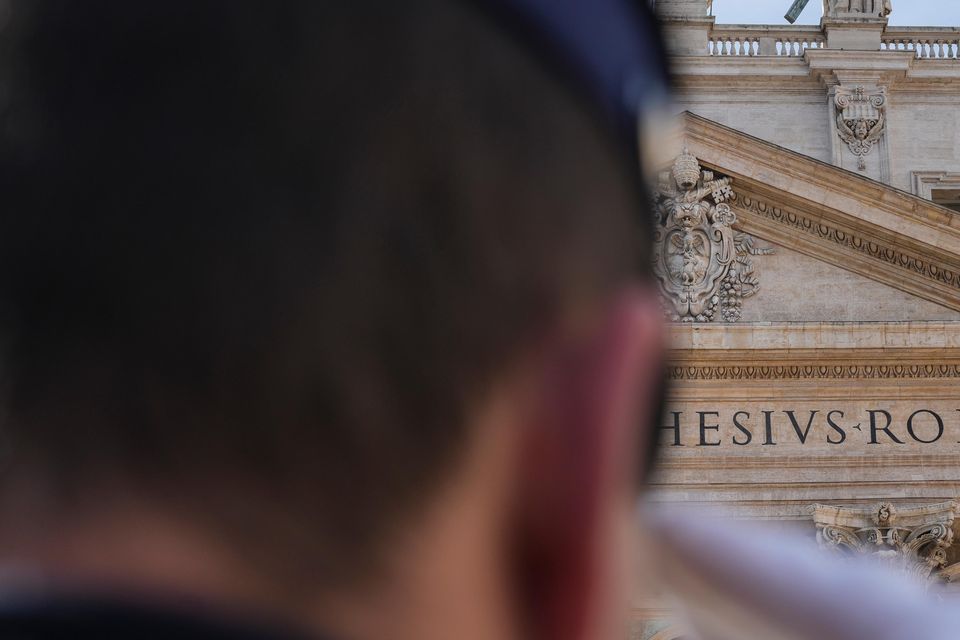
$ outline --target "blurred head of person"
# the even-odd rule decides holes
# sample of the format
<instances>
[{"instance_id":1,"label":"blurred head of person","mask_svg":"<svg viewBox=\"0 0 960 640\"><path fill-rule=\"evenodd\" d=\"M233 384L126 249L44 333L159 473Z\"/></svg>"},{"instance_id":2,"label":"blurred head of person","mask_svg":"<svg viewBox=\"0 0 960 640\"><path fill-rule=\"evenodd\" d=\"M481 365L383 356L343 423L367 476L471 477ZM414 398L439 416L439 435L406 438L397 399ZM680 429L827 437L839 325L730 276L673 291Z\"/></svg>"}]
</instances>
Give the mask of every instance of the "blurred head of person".
<instances>
[{"instance_id":1,"label":"blurred head of person","mask_svg":"<svg viewBox=\"0 0 960 640\"><path fill-rule=\"evenodd\" d=\"M43 593L204 607L236 617L255 616L350 639L620 638L629 586L632 509L660 367L659 308L642 277L647 237L638 171L591 105L549 62L467 2L65 2L26 0L7 4L0 48L0 403L0 566L40 576Z\"/></svg>"}]
</instances>

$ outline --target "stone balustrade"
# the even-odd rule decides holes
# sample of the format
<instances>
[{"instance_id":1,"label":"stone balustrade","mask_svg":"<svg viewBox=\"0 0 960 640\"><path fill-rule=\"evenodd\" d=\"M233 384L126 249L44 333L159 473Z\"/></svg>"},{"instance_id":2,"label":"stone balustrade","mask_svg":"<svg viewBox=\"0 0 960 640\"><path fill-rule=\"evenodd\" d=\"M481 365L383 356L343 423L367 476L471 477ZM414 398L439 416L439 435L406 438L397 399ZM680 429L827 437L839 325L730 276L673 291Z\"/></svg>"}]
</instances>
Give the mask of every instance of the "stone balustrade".
<instances>
[{"instance_id":1,"label":"stone balustrade","mask_svg":"<svg viewBox=\"0 0 960 640\"><path fill-rule=\"evenodd\" d=\"M817 27L803 26L784 27L760 25L715 25L708 36L708 56L740 56L744 57L763 56L801 57L807 48L824 48L826 40L822 32Z\"/></svg>"},{"instance_id":2,"label":"stone balustrade","mask_svg":"<svg viewBox=\"0 0 960 640\"><path fill-rule=\"evenodd\" d=\"M940 59L957 60L960 55L960 28L940 27L905 27L901 28L887 28L881 38L881 50L897 50L914 51L919 59Z\"/></svg>"},{"instance_id":3,"label":"stone balustrade","mask_svg":"<svg viewBox=\"0 0 960 640\"><path fill-rule=\"evenodd\" d=\"M827 39L819 27L802 25L788 27L760 25L715 25L709 32L706 55L720 57L755 57L760 56L801 57L808 48L825 48ZM881 38L881 50L914 51L918 58L933 60L960 60L960 28L948 27L903 27L886 29Z\"/></svg>"}]
</instances>

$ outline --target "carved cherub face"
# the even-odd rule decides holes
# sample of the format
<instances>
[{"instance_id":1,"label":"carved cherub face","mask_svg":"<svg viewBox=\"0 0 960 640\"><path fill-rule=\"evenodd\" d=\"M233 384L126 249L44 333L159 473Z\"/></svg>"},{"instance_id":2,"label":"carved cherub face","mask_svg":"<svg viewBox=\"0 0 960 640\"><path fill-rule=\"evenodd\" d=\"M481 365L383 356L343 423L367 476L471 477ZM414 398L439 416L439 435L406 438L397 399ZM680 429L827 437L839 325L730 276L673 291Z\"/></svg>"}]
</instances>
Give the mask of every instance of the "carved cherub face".
<instances>
[{"instance_id":1,"label":"carved cherub face","mask_svg":"<svg viewBox=\"0 0 960 640\"><path fill-rule=\"evenodd\" d=\"M867 137L870 129L868 121L861 119L856 122L854 130L855 135L858 139L863 140Z\"/></svg>"}]
</instances>

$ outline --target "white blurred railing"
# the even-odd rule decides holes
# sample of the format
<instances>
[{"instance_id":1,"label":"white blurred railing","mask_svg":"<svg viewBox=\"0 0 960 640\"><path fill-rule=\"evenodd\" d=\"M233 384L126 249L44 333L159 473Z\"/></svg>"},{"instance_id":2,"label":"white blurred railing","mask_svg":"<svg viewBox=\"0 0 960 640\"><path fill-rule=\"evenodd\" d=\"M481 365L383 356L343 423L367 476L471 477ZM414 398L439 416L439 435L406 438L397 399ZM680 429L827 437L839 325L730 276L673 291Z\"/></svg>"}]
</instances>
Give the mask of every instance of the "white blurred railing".
<instances>
[{"instance_id":1,"label":"white blurred railing","mask_svg":"<svg viewBox=\"0 0 960 640\"><path fill-rule=\"evenodd\" d=\"M819 28L802 25L786 27L759 25L715 25L708 36L708 56L728 56L751 57L760 56L801 57L807 48L824 48L825 38Z\"/></svg>"},{"instance_id":2,"label":"white blurred railing","mask_svg":"<svg viewBox=\"0 0 960 640\"><path fill-rule=\"evenodd\" d=\"M716 25L711 30L708 37L707 55L721 57L755 57L759 56L802 57L805 50L824 48L827 41L822 31L816 26ZM881 38L881 50L913 51L917 58L935 60L960 60L960 28L946 27L896 27L886 29Z\"/></svg>"},{"instance_id":3,"label":"white blurred railing","mask_svg":"<svg viewBox=\"0 0 960 640\"><path fill-rule=\"evenodd\" d=\"M881 37L881 50L890 50L914 51L917 58L928 59L942 59L957 60L960 55L960 28L936 27L902 27L887 29Z\"/></svg>"}]
</instances>

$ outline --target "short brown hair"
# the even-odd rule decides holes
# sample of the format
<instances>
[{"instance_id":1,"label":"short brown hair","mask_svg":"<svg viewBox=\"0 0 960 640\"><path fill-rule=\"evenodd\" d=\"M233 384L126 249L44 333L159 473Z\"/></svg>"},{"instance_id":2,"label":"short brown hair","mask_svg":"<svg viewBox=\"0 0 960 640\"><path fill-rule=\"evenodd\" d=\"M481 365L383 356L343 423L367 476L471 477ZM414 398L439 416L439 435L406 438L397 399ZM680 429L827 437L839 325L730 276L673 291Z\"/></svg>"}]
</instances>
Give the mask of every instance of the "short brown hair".
<instances>
[{"instance_id":1,"label":"short brown hair","mask_svg":"<svg viewBox=\"0 0 960 640\"><path fill-rule=\"evenodd\" d=\"M42 470L67 502L95 483L116 481L194 510L265 565L337 579L352 577L399 518L431 495L464 446L467 414L501 373L574 301L602 295L633 276L645 261L636 173L584 100L470 5L442 0L372 3L159 1L14 2L3 72L8 97L0 140L0 171L5 197L0 224L0 324L4 347L5 433L12 463Z\"/></svg>"}]
</instances>

